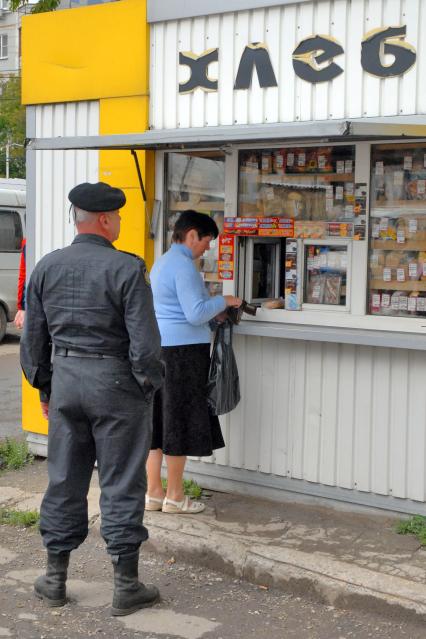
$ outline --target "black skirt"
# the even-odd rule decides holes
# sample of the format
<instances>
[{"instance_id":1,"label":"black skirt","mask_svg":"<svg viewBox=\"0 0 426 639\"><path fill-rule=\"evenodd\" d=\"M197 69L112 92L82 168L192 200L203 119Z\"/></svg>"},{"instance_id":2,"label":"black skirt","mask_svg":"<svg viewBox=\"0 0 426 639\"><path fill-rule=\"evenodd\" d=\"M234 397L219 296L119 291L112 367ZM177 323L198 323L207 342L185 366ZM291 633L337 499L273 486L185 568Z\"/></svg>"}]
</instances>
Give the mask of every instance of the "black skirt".
<instances>
[{"instance_id":1,"label":"black skirt","mask_svg":"<svg viewBox=\"0 0 426 639\"><path fill-rule=\"evenodd\" d=\"M165 379L163 387L154 395L153 435L151 449L161 449L164 454L174 456L210 456L214 450L225 446L218 418L210 413L207 402L206 389L210 359L210 344L205 344L186 345L163 347L161 357L165 364Z\"/></svg>"}]
</instances>

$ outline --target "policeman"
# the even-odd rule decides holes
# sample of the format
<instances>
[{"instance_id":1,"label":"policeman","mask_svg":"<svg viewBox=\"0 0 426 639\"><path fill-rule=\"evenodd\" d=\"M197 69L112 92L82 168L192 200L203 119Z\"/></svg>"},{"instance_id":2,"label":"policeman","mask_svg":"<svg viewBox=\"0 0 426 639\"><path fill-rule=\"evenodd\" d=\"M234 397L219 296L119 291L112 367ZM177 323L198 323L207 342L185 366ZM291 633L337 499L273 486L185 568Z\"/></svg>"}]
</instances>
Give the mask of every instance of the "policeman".
<instances>
[{"instance_id":1,"label":"policeman","mask_svg":"<svg viewBox=\"0 0 426 639\"><path fill-rule=\"evenodd\" d=\"M142 523L146 485L145 465L151 442L153 393L162 384L163 366L160 360L160 337L154 313L151 291L144 261L135 255L116 250L113 245L120 232L120 211L126 200L123 191L101 182L80 184L69 192L78 233L70 246L53 252L41 259L32 273L27 292L27 313L21 345L21 364L28 382L39 390L43 414L49 419L48 456L49 484L41 506L40 531L48 552L46 574L35 581L35 594L52 607L66 604L66 582L70 553L82 543L88 534L87 496L94 465L97 459L100 489L101 531L114 566L113 615L125 615L155 602L160 595L156 587L143 585L138 579L139 546L149 536Z\"/></svg>"}]
</instances>

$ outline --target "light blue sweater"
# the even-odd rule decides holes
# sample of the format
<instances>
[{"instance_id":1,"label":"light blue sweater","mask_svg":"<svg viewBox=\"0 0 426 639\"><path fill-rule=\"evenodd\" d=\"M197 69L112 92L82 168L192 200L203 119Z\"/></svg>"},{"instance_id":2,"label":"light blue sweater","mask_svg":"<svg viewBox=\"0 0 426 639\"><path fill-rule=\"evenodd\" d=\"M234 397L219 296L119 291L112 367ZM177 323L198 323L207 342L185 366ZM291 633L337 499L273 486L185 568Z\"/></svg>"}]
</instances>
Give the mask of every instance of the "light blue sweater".
<instances>
[{"instance_id":1,"label":"light blue sweater","mask_svg":"<svg viewBox=\"0 0 426 639\"><path fill-rule=\"evenodd\" d=\"M208 322L227 307L224 296L209 296L202 279L194 264L191 250L186 245L173 243L169 250L156 261L150 274L156 316L160 331L162 346L174 346L191 344L210 343L211 333Z\"/></svg>"}]
</instances>

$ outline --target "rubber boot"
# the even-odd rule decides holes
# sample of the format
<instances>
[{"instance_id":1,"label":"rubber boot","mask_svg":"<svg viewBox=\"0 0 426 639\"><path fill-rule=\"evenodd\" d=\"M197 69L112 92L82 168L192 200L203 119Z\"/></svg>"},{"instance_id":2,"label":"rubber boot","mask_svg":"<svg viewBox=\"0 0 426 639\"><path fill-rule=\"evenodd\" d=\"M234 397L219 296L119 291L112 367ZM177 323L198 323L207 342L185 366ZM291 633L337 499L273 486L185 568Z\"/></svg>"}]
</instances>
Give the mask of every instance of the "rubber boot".
<instances>
[{"instance_id":1,"label":"rubber boot","mask_svg":"<svg viewBox=\"0 0 426 639\"><path fill-rule=\"evenodd\" d=\"M145 585L139 582L138 577L138 572L139 552L126 555L121 555L113 559L114 575L114 590L111 614L114 616L122 616L130 614L142 608L150 606L159 600L160 592L154 585Z\"/></svg>"},{"instance_id":2,"label":"rubber boot","mask_svg":"<svg viewBox=\"0 0 426 639\"><path fill-rule=\"evenodd\" d=\"M46 575L38 577L34 584L34 592L37 597L44 600L47 605L51 607L59 607L65 605L66 601L66 587L67 571L69 563L70 553L55 554L48 552Z\"/></svg>"}]
</instances>

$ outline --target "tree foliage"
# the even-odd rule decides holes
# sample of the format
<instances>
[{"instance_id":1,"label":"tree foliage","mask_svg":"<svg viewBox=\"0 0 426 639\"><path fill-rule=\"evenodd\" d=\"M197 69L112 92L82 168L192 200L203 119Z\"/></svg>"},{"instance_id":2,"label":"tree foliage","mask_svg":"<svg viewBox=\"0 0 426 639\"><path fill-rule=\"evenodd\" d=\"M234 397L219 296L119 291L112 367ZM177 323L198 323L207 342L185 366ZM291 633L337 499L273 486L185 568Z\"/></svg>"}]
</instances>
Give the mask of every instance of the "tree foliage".
<instances>
[{"instance_id":1,"label":"tree foliage","mask_svg":"<svg viewBox=\"0 0 426 639\"><path fill-rule=\"evenodd\" d=\"M10 144L10 154L9 173L10 177L14 177L25 178L25 152L23 147L25 140L25 108L21 103L21 78L17 76L1 82L0 87L1 92L0 99L0 175L6 175L6 144Z\"/></svg>"},{"instance_id":2,"label":"tree foliage","mask_svg":"<svg viewBox=\"0 0 426 639\"><path fill-rule=\"evenodd\" d=\"M16 11L23 7L27 6L31 6L31 13L39 13L52 11L56 9L60 4L60 0L39 0L34 4L30 3L29 0L9 0L10 11Z\"/></svg>"}]
</instances>

